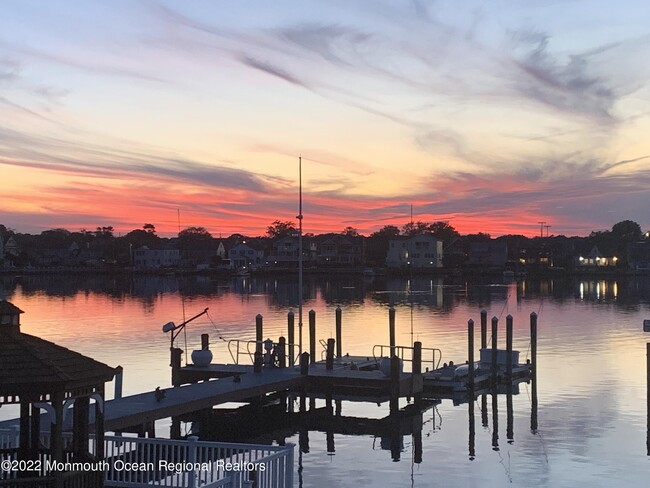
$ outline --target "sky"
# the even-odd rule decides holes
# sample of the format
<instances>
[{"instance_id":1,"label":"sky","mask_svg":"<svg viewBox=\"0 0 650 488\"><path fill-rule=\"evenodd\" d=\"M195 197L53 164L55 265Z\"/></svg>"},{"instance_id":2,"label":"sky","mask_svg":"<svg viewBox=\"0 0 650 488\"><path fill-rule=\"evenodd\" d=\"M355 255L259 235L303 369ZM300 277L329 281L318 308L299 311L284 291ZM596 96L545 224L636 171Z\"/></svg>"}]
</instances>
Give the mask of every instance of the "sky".
<instances>
[{"instance_id":1,"label":"sky","mask_svg":"<svg viewBox=\"0 0 650 488\"><path fill-rule=\"evenodd\" d=\"M539 235L542 220L552 235L584 235L629 218L650 229L650 24L650 3L635 1L429 1L173 1L1 0L0 35L0 223L21 232L36 233L50 228L85 229L112 225L119 234L153 223L160 235L175 236L179 227L204 226L214 235L262 235L273 220L295 220L298 213L298 157L302 157L304 232L337 232L350 225L366 235L386 225L403 225L412 219L432 222L444 219L462 233Z\"/></svg>"}]
</instances>

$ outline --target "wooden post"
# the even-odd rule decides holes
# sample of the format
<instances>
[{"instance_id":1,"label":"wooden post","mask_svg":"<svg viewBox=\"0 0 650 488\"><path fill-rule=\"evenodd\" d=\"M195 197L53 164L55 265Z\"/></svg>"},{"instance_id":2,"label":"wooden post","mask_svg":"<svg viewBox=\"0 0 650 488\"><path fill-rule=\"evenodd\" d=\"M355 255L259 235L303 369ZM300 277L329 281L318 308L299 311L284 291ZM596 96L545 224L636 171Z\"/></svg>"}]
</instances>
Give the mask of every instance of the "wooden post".
<instances>
[{"instance_id":1,"label":"wooden post","mask_svg":"<svg viewBox=\"0 0 650 488\"><path fill-rule=\"evenodd\" d=\"M468 387L469 387L471 396L469 397L469 401L473 403L474 370L474 322L471 318L468 322Z\"/></svg>"},{"instance_id":2,"label":"wooden post","mask_svg":"<svg viewBox=\"0 0 650 488\"><path fill-rule=\"evenodd\" d=\"M34 404L31 404L31 429L30 452L30 459L38 459L38 448L40 441L40 408L35 406Z\"/></svg>"},{"instance_id":3,"label":"wooden post","mask_svg":"<svg viewBox=\"0 0 650 488\"><path fill-rule=\"evenodd\" d=\"M309 352L310 356L310 360L312 364L316 362L316 313L313 309L309 311L309 322L310 344L310 350Z\"/></svg>"},{"instance_id":4,"label":"wooden post","mask_svg":"<svg viewBox=\"0 0 650 488\"><path fill-rule=\"evenodd\" d=\"M172 379L172 386L179 386L182 382L180 375L181 369L181 358L183 350L179 348L171 348L171 357Z\"/></svg>"},{"instance_id":5,"label":"wooden post","mask_svg":"<svg viewBox=\"0 0 650 488\"><path fill-rule=\"evenodd\" d=\"M263 317L260 313L256 317L256 347L254 357L254 372L258 373L262 372L263 366L263 354L262 350L263 344Z\"/></svg>"},{"instance_id":6,"label":"wooden post","mask_svg":"<svg viewBox=\"0 0 650 488\"><path fill-rule=\"evenodd\" d=\"M342 311L340 307L337 307L335 312L336 332L336 357L338 358L342 357Z\"/></svg>"},{"instance_id":7,"label":"wooden post","mask_svg":"<svg viewBox=\"0 0 650 488\"><path fill-rule=\"evenodd\" d=\"M506 352L507 356L506 361L506 379L510 384L512 381L512 371L513 367L512 360L513 336L513 318L510 314L506 318Z\"/></svg>"},{"instance_id":8,"label":"wooden post","mask_svg":"<svg viewBox=\"0 0 650 488\"><path fill-rule=\"evenodd\" d=\"M98 460L103 460L105 455L105 427L104 429L105 419L104 409L105 403L105 392L104 385L102 385L98 392L101 399L95 399L95 455Z\"/></svg>"},{"instance_id":9,"label":"wooden post","mask_svg":"<svg viewBox=\"0 0 650 488\"><path fill-rule=\"evenodd\" d=\"M19 448L19 455L18 460L23 460L27 461L29 459L30 443L30 402L26 400L21 399L20 404L20 425Z\"/></svg>"},{"instance_id":10,"label":"wooden post","mask_svg":"<svg viewBox=\"0 0 650 488\"><path fill-rule=\"evenodd\" d=\"M395 336L395 310L392 305L389 309L389 344L390 350L389 354L391 358L395 355L395 347L396 343Z\"/></svg>"},{"instance_id":11,"label":"wooden post","mask_svg":"<svg viewBox=\"0 0 650 488\"><path fill-rule=\"evenodd\" d=\"M536 434L538 427L538 421L537 412L538 408L537 387L537 380L536 371L537 363L536 359L537 349L537 314L533 311L530 316L531 349L531 395L532 399L531 404L531 431Z\"/></svg>"},{"instance_id":12,"label":"wooden post","mask_svg":"<svg viewBox=\"0 0 650 488\"><path fill-rule=\"evenodd\" d=\"M305 352L303 352L300 356L300 369L301 375L307 375L308 373L310 360L309 353Z\"/></svg>"},{"instance_id":13,"label":"wooden post","mask_svg":"<svg viewBox=\"0 0 650 488\"><path fill-rule=\"evenodd\" d=\"M498 319L495 315L492 319L492 339L491 343L492 347L491 369L492 377L492 383L496 385L497 379L497 339L498 323Z\"/></svg>"},{"instance_id":14,"label":"wooden post","mask_svg":"<svg viewBox=\"0 0 650 488\"><path fill-rule=\"evenodd\" d=\"M481 321L481 349L486 349L487 347L487 310L483 309L480 313Z\"/></svg>"},{"instance_id":15,"label":"wooden post","mask_svg":"<svg viewBox=\"0 0 650 488\"><path fill-rule=\"evenodd\" d=\"M647 455L650 456L650 342L646 344L647 349L646 354L647 352L647 388L646 392L647 398Z\"/></svg>"},{"instance_id":16,"label":"wooden post","mask_svg":"<svg viewBox=\"0 0 650 488\"><path fill-rule=\"evenodd\" d=\"M334 358L335 339L331 338L330 337L327 341L326 362L326 369L329 370L333 370Z\"/></svg>"},{"instance_id":17,"label":"wooden post","mask_svg":"<svg viewBox=\"0 0 650 488\"><path fill-rule=\"evenodd\" d=\"M201 334L201 349L204 350L209 350L209 334Z\"/></svg>"},{"instance_id":18,"label":"wooden post","mask_svg":"<svg viewBox=\"0 0 650 488\"><path fill-rule=\"evenodd\" d=\"M281 368L287 368L286 345L286 340L284 337L280 337L278 343L277 348L278 366Z\"/></svg>"},{"instance_id":19,"label":"wooden post","mask_svg":"<svg viewBox=\"0 0 650 488\"><path fill-rule=\"evenodd\" d=\"M391 356L390 369L390 414L392 415L397 413L399 408L399 390L400 368L400 360L396 355Z\"/></svg>"},{"instance_id":20,"label":"wooden post","mask_svg":"<svg viewBox=\"0 0 650 488\"><path fill-rule=\"evenodd\" d=\"M412 369L412 375L414 376L422 374L422 344L420 341L416 341L413 346ZM421 403L422 394L422 392L414 393L415 404L418 405Z\"/></svg>"},{"instance_id":21,"label":"wooden post","mask_svg":"<svg viewBox=\"0 0 650 488\"><path fill-rule=\"evenodd\" d=\"M122 398L123 382L123 367L118 365L115 369L114 384L114 399Z\"/></svg>"},{"instance_id":22,"label":"wooden post","mask_svg":"<svg viewBox=\"0 0 650 488\"><path fill-rule=\"evenodd\" d=\"M292 368L295 363L295 353L294 349L295 337L295 327L294 329L295 319L294 312L290 311L287 316L288 327L289 359L289 364Z\"/></svg>"}]
</instances>

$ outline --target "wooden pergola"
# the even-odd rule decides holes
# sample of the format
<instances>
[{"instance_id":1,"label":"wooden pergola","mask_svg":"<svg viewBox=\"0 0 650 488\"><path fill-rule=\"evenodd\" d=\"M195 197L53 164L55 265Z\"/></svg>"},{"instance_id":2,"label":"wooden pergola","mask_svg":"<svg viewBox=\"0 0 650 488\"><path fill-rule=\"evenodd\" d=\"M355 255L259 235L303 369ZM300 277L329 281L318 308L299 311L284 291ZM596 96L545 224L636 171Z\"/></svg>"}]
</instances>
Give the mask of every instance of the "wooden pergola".
<instances>
[{"instance_id":1,"label":"wooden pergola","mask_svg":"<svg viewBox=\"0 0 650 488\"><path fill-rule=\"evenodd\" d=\"M45 461L68 462L92 462L104 459L104 382L111 381L115 373L114 369L93 359L32 335L25 334L20 331L20 315L24 311L3 299L0 303L0 405L20 404L19 444L0 450L0 460L41 460L41 472L0 472L0 486L43 486L58 488L81 486L91 488L103 486L103 473L90 471L66 472L48 472ZM91 449L90 428L94 424L94 449ZM91 400L94 408L94 420L90 414ZM73 433L70 440L69 427ZM45 421L50 425L40 425Z\"/></svg>"}]
</instances>

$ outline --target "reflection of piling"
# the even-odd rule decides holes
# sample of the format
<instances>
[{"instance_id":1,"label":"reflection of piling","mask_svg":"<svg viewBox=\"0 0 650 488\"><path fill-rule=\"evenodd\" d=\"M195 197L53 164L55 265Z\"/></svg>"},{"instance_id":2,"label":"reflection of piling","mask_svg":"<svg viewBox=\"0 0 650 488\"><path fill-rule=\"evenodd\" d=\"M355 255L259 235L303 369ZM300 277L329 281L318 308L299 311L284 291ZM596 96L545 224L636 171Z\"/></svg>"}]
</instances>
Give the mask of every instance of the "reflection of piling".
<instances>
[{"instance_id":1,"label":"reflection of piling","mask_svg":"<svg viewBox=\"0 0 650 488\"><path fill-rule=\"evenodd\" d=\"M481 395L481 416L482 424L483 428L488 426L488 422L487 401L487 396L488 395L485 394Z\"/></svg>"},{"instance_id":2,"label":"reflection of piling","mask_svg":"<svg viewBox=\"0 0 650 488\"><path fill-rule=\"evenodd\" d=\"M474 372L474 322L471 318L468 322L468 386L471 392L470 397L470 402L474 401L473 400Z\"/></svg>"},{"instance_id":3,"label":"reflection of piling","mask_svg":"<svg viewBox=\"0 0 650 488\"><path fill-rule=\"evenodd\" d=\"M390 350L389 354L391 358L395 355L395 347L396 343L395 336L395 309L391 306L389 309L389 344Z\"/></svg>"},{"instance_id":4,"label":"reflection of piling","mask_svg":"<svg viewBox=\"0 0 650 488\"><path fill-rule=\"evenodd\" d=\"M647 451L647 455L650 456L650 343L647 343L647 391Z\"/></svg>"},{"instance_id":5,"label":"reflection of piling","mask_svg":"<svg viewBox=\"0 0 650 488\"><path fill-rule=\"evenodd\" d=\"M256 347L254 357L254 372L258 373L262 371L263 361L263 355L262 351L263 343L263 318L261 314L256 315Z\"/></svg>"},{"instance_id":6,"label":"reflection of piling","mask_svg":"<svg viewBox=\"0 0 650 488\"><path fill-rule=\"evenodd\" d=\"M492 419L493 423L492 430L493 428L492 437L492 447L494 451L499 451L498 436L498 396L496 390L496 386L493 386L492 393L491 392L492 400L492 410L493 417Z\"/></svg>"},{"instance_id":7,"label":"reflection of piling","mask_svg":"<svg viewBox=\"0 0 650 488\"><path fill-rule=\"evenodd\" d=\"M481 310L480 314L481 320L481 349L486 349L487 347L487 310L483 309L485 310Z\"/></svg>"},{"instance_id":8,"label":"reflection of piling","mask_svg":"<svg viewBox=\"0 0 650 488\"><path fill-rule=\"evenodd\" d=\"M475 460L475 421L474 404L473 393L469 399L468 405L469 437L468 441L469 455L470 460Z\"/></svg>"},{"instance_id":9,"label":"reflection of piling","mask_svg":"<svg viewBox=\"0 0 650 488\"><path fill-rule=\"evenodd\" d=\"M293 311L290 311L287 316L288 330L288 339L289 347L288 345L289 353L289 365L294 367L295 359L295 353L294 349L295 337L295 316Z\"/></svg>"},{"instance_id":10,"label":"reflection of piling","mask_svg":"<svg viewBox=\"0 0 650 488\"><path fill-rule=\"evenodd\" d=\"M330 337L327 341L326 358L326 370L333 370L334 358L335 339L331 338Z\"/></svg>"},{"instance_id":11,"label":"reflection of piling","mask_svg":"<svg viewBox=\"0 0 650 488\"><path fill-rule=\"evenodd\" d=\"M506 435L508 443L513 443L514 439L513 416L513 409L512 386L512 382L509 381L507 385L507 392L506 397L507 407L507 422Z\"/></svg>"},{"instance_id":12,"label":"reflection of piling","mask_svg":"<svg viewBox=\"0 0 650 488\"><path fill-rule=\"evenodd\" d=\"M316 362L316 314L313 309L309 311L309 323L310 345L310 351L309 351L311 362L314 363Z\"/></svg>"},{"instance_id":13,"label":"reflection of piling","mask_svg":"<svg viewBox=\"0 0 650 488\"><path fill-rule=\"evenodd\" d=\"M491 347L492 351L491 364L492 384L496 384L497 380L497 339L498 323L498 319L495 315L492 319L492 336Z\"/></svg>"},{"instance_id":14,"label":"reflection of piling","mask_svg":"<svg viewBox=\"0 0 650 488\"><path fill-rule=\"evenodd\" d=\"M342 357L342 312L340 307L337 307L335 313L335 321L336 325L335 329L336 349L336 357L338 358Z\"/></svg>"},{"instance_id":15,"label":"reflection of piling","mask_svg":"<svg viewBox=\"0 0 650 488\"><path fill-rule=\"evenodd\" d=\"M506 318L506 379L509 385L512 381L512 372L513 366L512 359L513 337L513 318L510 314Z\"/></svg>"},{"instance_id":16,"label":"reflection of piling","mask_svg":"<svg viewBox=\"0 0 650 488\"><path fill-rule=\"evenodd\" d=\"M399 388L400 366L400 359L396 356L392 356L390 363L390 415L396 414L399 408Z\"/></svg>"},{"instance_id":17,"label":"reflection of piling","mask_svg":"<svg viewBox=\"0 0 650 488\"><path fill-rule=\"evenodd\" d=\"M536 434L538 427L538 423L537 412L538 408L537 387L537 377L536 373L537 365L537 314L533 311L530 316L531 349L531 394L532 398L531 407L531 431Z\"/></svg>"}]
</instances>

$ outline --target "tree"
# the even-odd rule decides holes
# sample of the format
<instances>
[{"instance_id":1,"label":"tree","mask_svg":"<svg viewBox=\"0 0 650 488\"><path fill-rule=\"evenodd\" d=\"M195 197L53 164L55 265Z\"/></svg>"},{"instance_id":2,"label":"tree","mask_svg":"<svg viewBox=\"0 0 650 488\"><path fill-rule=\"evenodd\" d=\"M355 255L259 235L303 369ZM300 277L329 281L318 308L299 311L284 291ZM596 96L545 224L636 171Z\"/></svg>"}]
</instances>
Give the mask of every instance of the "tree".
<instances>
[{"instance_id":1,"label":"tree","mask_svg":"<svg viewBox=\"0 0 650 488\"><path fill-rule=\"evenodd\" d=\"M400 232L399 227L392 225L386 225L377 231L370 234L369 238L384 238L388 239L393 238L399 236Z\"/></svg>"},{"instance_id":2,"label":"tree","mask_svg":"<svg viewBox=\"0 0 650 488\"><path fill-rule=\"evenodd\" d=\"M195 240L203 240L203 241L211 239L212 237L205 227L198 227L192 226L180 231L178 235L179 239L188 240L186 239Z\"/></svg>"},{"instance_id":3,"label":"tree","mask_svg":"<svg viewBox=\"0 0 650 488\"><path fill-rule=\"evenodd\" d=\"M153 234L157 233L156 232L155 226L153 224L149 223L145 223L143 226L143 230L148 233Z\"/></svg>"},{"instance_id":4,"label":"tree","mask_svg":"<svg viewBox=\"0 0 650 488\"><path fill-rule=\"evenodd\" d=\"M267 227L267 236L273 239L277 238L281 238L295 233L296 229L295 224L291 221L284 221L276 220L272 222L272 224Z\"/></svg>"},{"instance_id":5,"label":"tree","mask_svg":"<svg viewBox=\"0 0 650 488\"><path fill-rule=\"evenodd\" d=\"M632 242L636 241L640 239L642 234L641 229L638 223L630 220L625 220L615 224L612 228L611 232L613 236L616 240L621 240L627 242Z\"/></svg>"},{"instance_id":6,"label":"tree","mask_svg":"<svg viewBox=\"0 0 650 488\"><path fill-rule=\"evenodd\" d=\"M98 237L113 237L113 233L114 229L113 226L104 226L100 227L98 226L95 231L95 235Z\"/></svg>"},{"instance_id":7,"label":"tree","mask_svg":"<svg viewBox=\"0 0 650 488\"><path fill-rule=\"evenodd\" d=\"M448 222L442 221L437 221L427 227L426 232L432 234L437 238L444 241L448 241L455 238L459 237L460 235L453 226L451 226Z\"/></svg>"},{"instance_id":8,"label":"tree","mask_svg":"<svg viewBox=\"0 0 650 488\"><path fill-rule=\"evenodd\" d=\"M415 222L410 222L402 226L401 231L403 235L408 236L413 236L419 234L425 233L428 229L431 224L421 221Z\"/></svg>"},{"instance_id":9,"label":"tree","mask_svg":"<svg viewBox=\"0 0 650 488\"><path fill-rule=\"evenodd\" d=\"M348 226L343 229L342 234L349 237L358 237L359 235L358 230L350 226Z\"/></svg>"}]
</instances>

